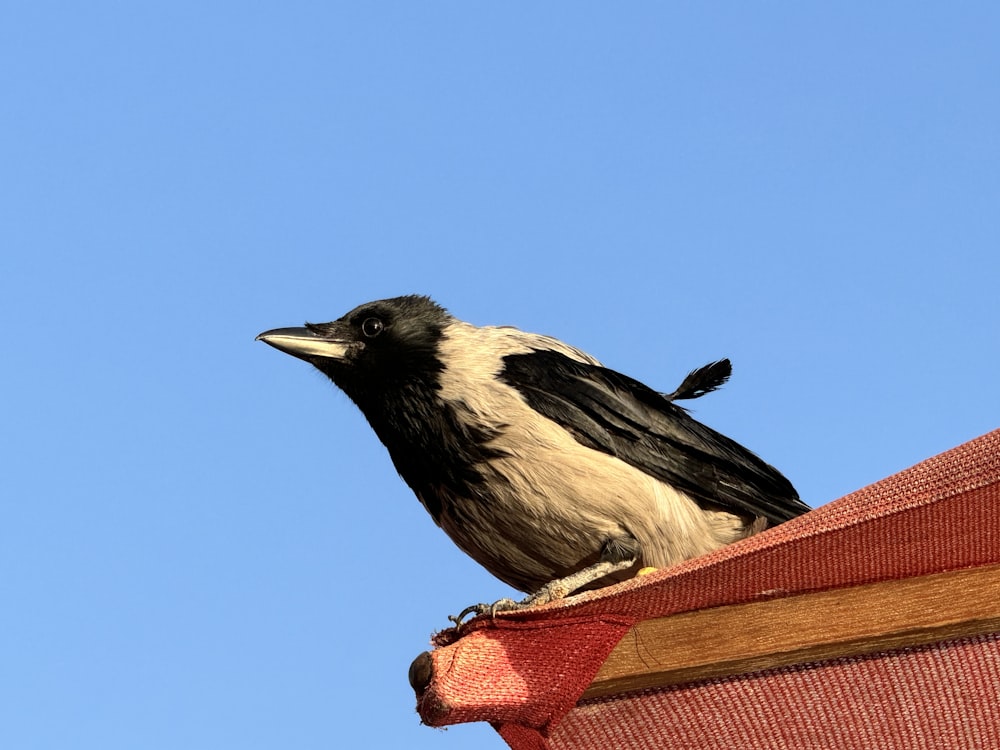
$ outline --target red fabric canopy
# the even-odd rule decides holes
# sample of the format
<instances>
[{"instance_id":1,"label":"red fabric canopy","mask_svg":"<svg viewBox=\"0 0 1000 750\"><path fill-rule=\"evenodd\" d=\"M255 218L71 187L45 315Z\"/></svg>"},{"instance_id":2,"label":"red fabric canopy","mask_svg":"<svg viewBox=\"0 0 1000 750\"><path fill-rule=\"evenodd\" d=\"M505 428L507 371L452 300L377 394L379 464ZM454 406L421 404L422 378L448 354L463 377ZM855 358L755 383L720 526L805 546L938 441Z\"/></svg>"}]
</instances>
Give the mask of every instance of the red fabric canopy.
<instances>
[{"instance_id":1,"label":"red fabric canopy","mask_svg":"<svg viewBox=\"0 0 1000 750\"><path fill-rule=\"evenodd\" d=\"M478 618L461 630L438 634L437 648L424 658L425 679L418 680L418 710L424 722L436 726L471 721L490 721L514 750L573 748L964 748L1000 748L1000 634L991 632L925 645L825 660L581 701L581 697L617 643L637 622L680 613L996 564L1000 561L1000 438L999 429L750 539L651 575L532 610Z\"/></svg>"}]
</instances>

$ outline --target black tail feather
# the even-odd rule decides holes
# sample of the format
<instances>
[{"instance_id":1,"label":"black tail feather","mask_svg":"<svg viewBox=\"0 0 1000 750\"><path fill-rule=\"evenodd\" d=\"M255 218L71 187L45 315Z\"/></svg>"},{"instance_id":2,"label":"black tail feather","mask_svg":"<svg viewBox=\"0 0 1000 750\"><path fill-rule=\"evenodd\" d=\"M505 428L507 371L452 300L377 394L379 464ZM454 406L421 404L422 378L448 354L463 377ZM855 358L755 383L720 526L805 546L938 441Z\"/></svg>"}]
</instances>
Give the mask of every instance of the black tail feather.
<instances>
[{"instance_id":1,"label":"black tail feather","mask_svg":"<svg viewBox=\"0 0 1000 750\"><path fill-rule=\"evenodd\" d=\"M669 394L664 394L667 399L671 401L698 398L719 388L727 381L731 374L732 369L730 359L723 359L705 365L690 372L676 390Z\"/></svg>"}]
</instances>

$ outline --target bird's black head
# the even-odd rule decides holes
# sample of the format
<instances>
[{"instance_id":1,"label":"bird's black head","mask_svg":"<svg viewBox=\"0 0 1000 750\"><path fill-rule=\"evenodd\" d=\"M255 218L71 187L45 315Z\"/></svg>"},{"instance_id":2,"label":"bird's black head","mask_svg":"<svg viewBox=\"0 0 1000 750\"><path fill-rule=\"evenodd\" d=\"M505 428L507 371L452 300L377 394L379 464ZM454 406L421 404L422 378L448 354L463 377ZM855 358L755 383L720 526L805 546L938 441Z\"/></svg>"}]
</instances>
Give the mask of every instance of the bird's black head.
<instances>
[{"instance_id":1,"label":"bird's black head","mask_svg":"<svg viewBox=\"0 0 1000 750\"><path fill-rule=\"evenodd\" d=\"M426 296L411 295L365 303L336 320L318 324L306 323L305 327L274 329L260 334L257 338L282 351L309 362L333 380L366 414L391 392L416 386L436 390L437 375L443 367L437 356L437 345L444 327L453 319L444 309Z\"/></svg>"}]
</instances>

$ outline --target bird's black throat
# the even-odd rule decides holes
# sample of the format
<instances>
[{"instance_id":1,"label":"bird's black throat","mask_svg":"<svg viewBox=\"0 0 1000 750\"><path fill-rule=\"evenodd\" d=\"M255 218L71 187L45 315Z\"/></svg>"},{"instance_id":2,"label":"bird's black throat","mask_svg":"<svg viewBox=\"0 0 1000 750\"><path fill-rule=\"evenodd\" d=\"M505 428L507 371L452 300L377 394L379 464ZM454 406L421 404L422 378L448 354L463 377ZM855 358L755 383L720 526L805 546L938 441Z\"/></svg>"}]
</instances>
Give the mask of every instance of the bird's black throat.
<instances>
[{"instance_id":1,"label":"bird's black throat","mask_svg":"<svg viewBox=\"0 0 1000 750\"><path fill-rule=\"evenodd\" d=\"M475 490L484 484L483 463L501 453L488 445L497 432L462 420L457 408L440 397L440 377L443 367L434 346L411 347L395 352L395 357L382 356L375 366L329 370L321 368L356 404L388 451L398 473L422 501L436 522L441 517L443 499L450 496L479 497L482 493Z\"/></svg>"}]
</instances>

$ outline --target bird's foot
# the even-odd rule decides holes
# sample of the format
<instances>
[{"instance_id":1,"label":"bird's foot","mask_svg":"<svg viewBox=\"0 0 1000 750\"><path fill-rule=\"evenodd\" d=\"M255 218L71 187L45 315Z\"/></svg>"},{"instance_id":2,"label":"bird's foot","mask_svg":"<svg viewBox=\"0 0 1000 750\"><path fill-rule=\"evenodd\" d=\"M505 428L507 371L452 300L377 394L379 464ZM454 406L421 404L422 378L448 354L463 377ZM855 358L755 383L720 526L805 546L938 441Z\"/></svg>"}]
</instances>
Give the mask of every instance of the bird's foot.
<instances>
[{"instance_id":1,"label":"bird's foot","mask_svg":"<svg viewBox=\"0 0 1000 750\"><path fill-rule=\"evenodd\" d=\"M462 610L458 615L449 615L448 618L456 627L460 627L467 616L472 615L475 617L487 614L494 618L498 612L513 611L520 608L522 604L509 598L504 598L491 603L493 604L482 603L471 605Z\"/></svg>"},{"instance_id":2,"label":"bird's foot","mask_svg":"<svg viewBox=\"0 0 1000 750\"><path fill-rule=\"evenodd\" d=\"M565 583L564 579L557 579L543 586L539 590L518 602L509 598L504 598L496 601L491 604L482 603L469 606L457 615L447 617L456 627L460 627L466 617L470 615L477 616L489 614L491 618L495 617L498 613L515 611L544 604L567 597L572 591Z\"/></svg>"},{"instance_id":3,"label":"bird's foot","mask_svg":"<svg viewBox=\"0 0 1000 750\"><path fill-rule=\"evenodd\" d=\"M520 602L507 598L501 599L491 604L476 604L466 608L459 615L447 617L457 628L461 626L465 618L471 614L478 616L488 614L493 618L500 612L508 612L541 605L564 598L581 588L598 580L607 575L627 570L635 565L639 559L638 550L634 539L630 537L609 540L605 543L601 559L596 563L564 577L555 579L546 584Z\"/></svg>"}]
</instances>

